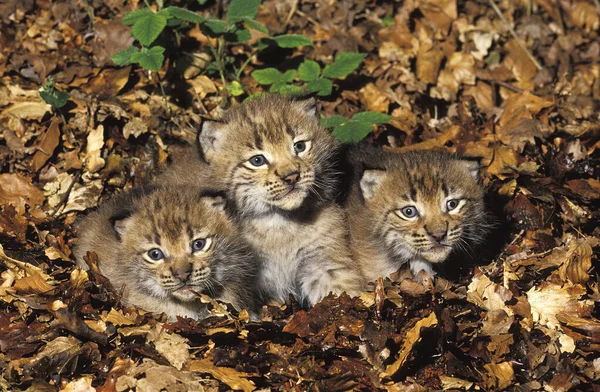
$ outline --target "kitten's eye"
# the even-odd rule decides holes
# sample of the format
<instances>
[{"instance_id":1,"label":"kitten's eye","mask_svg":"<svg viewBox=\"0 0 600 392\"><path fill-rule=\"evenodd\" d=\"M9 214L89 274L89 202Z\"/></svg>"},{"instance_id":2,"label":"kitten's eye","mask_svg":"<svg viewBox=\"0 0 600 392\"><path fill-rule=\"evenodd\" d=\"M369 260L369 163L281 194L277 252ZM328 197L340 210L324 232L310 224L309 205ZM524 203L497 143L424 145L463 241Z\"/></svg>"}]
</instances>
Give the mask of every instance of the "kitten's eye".
<instances>
[{"instance_id":1,"label":"kitten's eye","mask_svg":"<svg viewBox=\"0 0 600 392\"><path fill-rule=\"evenodd\" d=\"M163 259L164 257L164 253L158 248L151 248L147 253L148 257L152 260L155 261L159 261Z\"/></svg>"},{"instance_id":2,"label":"kitten's eye","mask_svg":"<svg viewBox=\"0 0 600 392\"><path fill-rule=\"evenodd\" d=\"M266 162L266 158L262 155L255 155L249 159L250 164L257 167L264 165Z\"/></svg>"},{"instance_id":3,"label":"kitten's eye","mask_svg":"<svg viewBox=\"0 0 600 392\"><path fill-rule=\"evenodd\" d=\"M457 208L459 204L459 200L453 199L452 200L448 200L446 203L446 207L447 211L451 211Z\"/></svg>"},{"instance_id":4,"label":"kitten's eye","mask_svg":"<svg viewBox=\"0 0 600 392\"><path fill-rule=\"evenodd\" d=\"M307 146L306 147L306 142L302 141L301 141L294 143L294 150L296 153L300 153L305 151Z\"/></svg>"},{"instance_id":5,"label":"kitten's eye","mask_svg":"<svg viewBox=\"0 0 600 392\"><path fill-rule=\"evenodd\" d=\"M418 216L418 211L416 207L414 206L408 206L401 209L400 210L401 214L405 217L409 219L410 219L414 218Z\"/></svg>"},{"instance_id":6,"label":"kitten's eye","mask_svg":"<svg viewBox=\"0 0 600 392\"><path fill-rule=\"evenodd\" d=\"M207 241L206 239L194 239L196 240L192 241L191 247L192 249L192 253L201 251L206 247Z\"/></svg>"}]
</instances>

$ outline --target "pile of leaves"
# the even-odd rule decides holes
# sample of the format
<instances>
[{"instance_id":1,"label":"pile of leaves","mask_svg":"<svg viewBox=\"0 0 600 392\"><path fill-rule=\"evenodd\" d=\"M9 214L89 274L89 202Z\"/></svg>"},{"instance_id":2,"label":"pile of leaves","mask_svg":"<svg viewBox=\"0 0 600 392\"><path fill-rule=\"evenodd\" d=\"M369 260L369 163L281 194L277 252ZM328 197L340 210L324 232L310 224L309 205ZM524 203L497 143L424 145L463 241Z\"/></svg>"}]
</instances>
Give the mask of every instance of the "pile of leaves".
<instances>
[{"instance_id":1,"label":"pile of leaves","mask_svg":"<svg viewBox=\"0 0 600 392\"><path fill-rule=\"evenodd\" d=\"M0 4L0 370L0 386L6 390L122 391L127 390L376 390L387 391L441 389L468 390L598 390L600 379L600 336L598 271L600 175L600 12L595 1L408 0L401 2L303 0L265 0L258 8L227 14L227 2L172 2L168 11L142 11L145 18L165 20L171 39L149 49L131 36L132 12L146 7L136 1L9 1ZM482 159L484 181L496 227L484 249L474 250L472 259L458 255L443 265L435 282L419 285L400 271L394 280L380 280L358 298L329 296L308 311L293 302L264 308L261 322L248 321L247 313L233 314L222 304L212 303L214 315L206 320L168 322L164 317L121 306L119 294L96 270L85 272L75 266L70 247L75 243L74 222L82 213L124 189L147 182L173 159L186 141L193 140L201 116L215 116L233 102L275 86L291 91L310 90L320 95L324 120L341 140L354 141L365 138L394 150L443 148ZM330 71L341 53L359 53L360 61L347 72ZM268 45L278 35L301 37L292 45ZM158 19L147 12L164 12Z\"/></svg>"}]
</instances>

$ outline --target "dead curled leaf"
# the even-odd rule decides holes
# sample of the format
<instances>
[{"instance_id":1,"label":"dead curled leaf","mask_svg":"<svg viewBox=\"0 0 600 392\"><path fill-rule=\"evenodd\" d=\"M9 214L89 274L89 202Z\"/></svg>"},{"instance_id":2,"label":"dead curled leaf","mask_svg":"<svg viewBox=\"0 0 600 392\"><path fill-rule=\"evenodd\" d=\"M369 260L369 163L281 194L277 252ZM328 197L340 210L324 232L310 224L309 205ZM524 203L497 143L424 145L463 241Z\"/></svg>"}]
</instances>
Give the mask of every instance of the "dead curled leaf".
<instances>
[{"instance_id":1,"label":"dead curled leaf","mask_svg":"<svg viewBox=\"0 0 600 392\"><path fill-rule=\"evenodd\" d=\"M37 151L34 155L31 164L31 170L35 172L39 171L45 164L53 154L59 143L61 133L59 125L61 124L61 120L57 117L55 117L46 131L41 137L37 146Z\"/></svg>"},{"instance_id":2,"label":"dead curled leaf","mask_svg":"<svg viewBox=\"0 0 600 392\"><path fill-rule=\"evenodd\" d=\"M438 326L438 321L436 315L432 312L426 317L420 320L411 328L406 333L402 345L399 351L398 358L391 364L386 367L385 372L387 375L392 376L402 369L413 349L416 343L418 343L421 339L421 335L424 329L428 329Z\"/></svg>"},{"instance_id":3,"label":"dead curled leaf","mask_svg":"<svg viewBox=\"0 0 600 392\"><path fill-rule=\"evenodd\" d=\"M179 335L174 333L170 333L163 328L159 323L146 335L146 340L154 344L155 349L173 365L177 370L181 370L190 357L189 351L190 347L186 339Z\"/></svg>"},{"instance_id":4,"label":"dead curled leaf","mask_svg":"<svg viewBox=\"0 0 600 392\"><path fill-rule=\"evenodd\" d=\"M220 367L214 366L213 362L209 359L203 359L199 360L192 360L188 362L187 370L194 372L211 374L215 378L225 383L231 388L235 390L241 390L245 392L250 392L256 389L255 385L247 379L248 375L245 373L237 371L231 368Z\"/></svg>"},{"instance_id":5,"label":"dead curled leaf","mask_svg":"<svg viewBox=\"0 0 600 392\"><path fill-rule=\"evenodd\" d=\"M43 203L45 199L43 193L38 188L33 185L30 180L17 174L0 174L0 204L6 204L14 206L18 213L21 215L25 215L25 206L29 205L30 207L39 206Z\"/></svg>"}]
</instances>

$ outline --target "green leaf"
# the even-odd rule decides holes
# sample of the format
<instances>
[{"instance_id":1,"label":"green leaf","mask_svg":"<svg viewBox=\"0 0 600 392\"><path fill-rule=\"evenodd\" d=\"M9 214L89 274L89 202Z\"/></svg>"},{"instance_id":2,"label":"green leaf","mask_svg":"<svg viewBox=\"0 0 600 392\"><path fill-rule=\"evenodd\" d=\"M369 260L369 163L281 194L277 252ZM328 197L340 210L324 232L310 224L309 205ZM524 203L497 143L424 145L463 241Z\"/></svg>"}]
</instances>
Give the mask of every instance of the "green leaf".
<instances>
[{"instance_id":1,"label":"green leaf","mask_svg":"<svg viewBox=\"0 0 600 392\"><path fill-rule=\"evenodd\" d=\"M131 62L130 59L132 55L138 52L138 48L132 45L128 49L120 51L111 56L111 59L116 65L121 66L125 65Z\"/></svg>"},{"instance_id":2,"label":"green leaf","mask_svg":"<svg viewBox=\"0 0 600 392\"><path fill-rule=\"evenodd\" d=\"M247 97L243 102L245 103L245 102L254 100L269 94L263 92L259 92L257 93L256 93Z\"/></svg>"},{"instance_id":3,"label":"green leaf","mask_svg":"<svg viewBox=\"0 0 600 392\"><path fill-rule=\"evenodd\" d=\"M385 123L389 121L393 118L392 116L384 113L365 111L367 112L362 112L355 114L352 118L353 121L363 122L371 124Z\"/></svg>"},{"instance_id":4,"label":"green leaf","mask_svg":"<svg viewBox=\"0 0 600 392\"><path fill-rule=\"evenodd\" d=\"M337 55L334 63L330 65L325 66L322 77L333 78L340 78L344 77L348 75L356 69L360 64L362 60L366 57L366 53L342 52Z\"/></svg>"},{"instance_id":5,"label":"green leaf","mask_svg":"<svg viewBox=\"0 0 600 392\"><path fill-rule=\"evenodd\" d=\"M149 8L145 8L130 12L126 14L125 15L122 21L123 25L133 25L139 20L145 17L150 14L153 14L153 11Z\"/></svg>"},{"instance_id":6,"label":"green leaf","mask_svg":"<svg viewBox=\"0 0 600 392\"><path fill-rule=\"evenodd\" d=\"M211 37L217 37L223 34L227 33L227 26L228 28L227 22L217 19L209 19L200 24L204 32Z\"/></svg>"},{"instance_id":7,"label":"green leaf","mask_svg":"<svg viewBox=\"0 0 600 392\"><path fill-rule=\"evenodd\" d=\"M230 30L225 36L227 41L234 44L238 44L246 42L251 39L251 34L249 30L244 28L240 28L236 26Z\"/></svg>"},{"instance_id":8,"label":"green leaf","mask_svg":"<svg viewBox=\"0 0 600 392\"><path fill-rule=\"evenodd\" d=\"M154 71L158 71L161 67L163 63L164 59L164 54L165 48L160 46L155 46L151 48L141 48L140 52L136 53L132 55L130 61L139 63L141 67L147 70Z\"/></svg>"},{"instance_id":9,"label":"green leaf","mask_svg":"<svg viewBox=\"0 0 600 392\"><path fill-rule=\"evenodd\" d=\"M285 82L281 81L276 81L278 82L273 83L270 88L269 91L271 93L280 93L281 88L282 88L286 85Z\"/></svg>"},{"instance_id":10,"label":"green leaf","mask_svg":"<svg viewBox=\"0 0 600 392\"><path fill-rule=\"evenodd\" d=\"M198 2L200 5L204 5L208 0L198 0Z\"/></svg>"},{"instance_id":11,"label":"green leaf","mask_svg":"<svg viewBox=\"0 0 600 392\"><path fill-rule=\"evenodd\" d=\"M235 22L241 18L245 17L254 18L258 12L258 8L262 0L232 0L227 11L227 20Z\"/></svg>"},{"instance_id":12,"label":"green leaf","mask_svg":"<svg viewBox=\"0 0 600 392\"><path fill-rule=\"evenodd\" d=\"M277 69L273 68L266 68L264 69L256 70L251 73L251 75L259 84L263 85L267 85L275 83L281 81L283 76Z\"/></svg>"},{"instance_id":13,"label":"green leaf","mask_svg":"<svg viewBox=\"0 0 600 392\"><path fill-rule=\"evenodd\" d=\"M193 23L202 23L205 19L205 18L193 12L186 9L174 6L170 6L164 9L168 12L172 17L185 21Z\"/></svg>"},{"instance_id":14,"label":"green leaf","mask_svg":"<svg viewBox=\"0 0 600 392\"><path fill-rule=\"evenodd\" d=\"M292 85L286 85L288 84L284 85L279 89L279 93L290 96L300 96L305 95L306 91L303 87Z\"/></svg>"},{"instance_id":15,"label":"green leaf","mask_svg":"<svg viewBox=\"0 0 600 392\"><path fill-rule=\"evenodd\" d=\"M318 79L307 83L306 88L311 92L317 92L317 96L326 96L331 95L333 87L333 83L328 79L322 78Z\"/></svg>"},{"instance_id":16,"label":"green leaf","mask_svg":"<svg viewBox=\"0 0 600 392\"><path fill-rule=\"evenodd\" d=\"M296 70L289 70L285 72L282 77L282 80L289 83L293 81L295 79L297 72Z\"/></svg>"},{"instance_id":17,"label":"green leaf","mask_svg":"<svg viewBox=\"0 0 600 392\"><path fill-rule=\"evenodd\" d=\"M237 97L238 96L242 95L244 92L242 85L238 82L234 81L232 82L226 86L227 91L232 95Z\"/></svg>"},{"instance_id":18,"label":"green leaf","mask_svg":"<svg viewBox=\"0 0 600 392\"><path fill-rule=\"evenodd\" d=\"M165 27L167 23L167 18L166 14L150 13L139 18L132 27L131 33L143 46L149 46L158 37Z\"/></svg>"},{"instance_id":19,"label":"green leaf","mask_svg":"<svg viewBox=\"0 0 600 392\"><path fill-rule=\"evenodd\" d=\"M312 41L307 37L302 35L292 34L282 35L270 38L280 47L283 48L294 48L300 46L312 46Z\"/></svg>"},{"instance_id":20,"label":"green leaf","mask_svg":"<svg viewBox=\"0 0 600 392\"><path fill-rule=\"evenodd\" d=\"M39 95L43 102L50 105L54 108L60 108L64 106L67 102L70 96L68 93L59 91L55 86L55 82L51 79L48 79L45 85L38 90Z\"/></svg>"},{"instance_id":21,"label":"green leaf","mask_svg":"<svg viewBox=\"0 0 600 392\"><path fill-rule=\"evenodd\" d=\"M319 78L320 68L319 64L315 61L311 60L306 60L298 67L299 76L300 80L309 82L310 81L314 81Z\"/></svg>"},{"instance_id":22,"label":"green leaf","mask_svg":"<svg viewBox=\"0 0 600 392\"><path fill-rule=\"evenodd\" d=\"M387 16L383 18L382 17L381 21L384 27L385 26L391 26L395 24L395 21L393 17L391 16Z\"/></svg>"},{"instance_id":23,"label":"green leaf","mask_svg":"<svg viewBox=\"0 0 600 392\"><path fill-rule=\"evenodd\" d=\"M366 137L373 129L373 125L368 123L355 121L350 121L334 128L333 135L342 143L356 143L360 141Z\"/></svg>"},{"instance_id":24,"label":"green leaf","mask_svg":"<svg viewBox=\"0 0 600 392\"><path fill-rule=\"evenodd\" d=\"M337 127L349 121L351 121L345 117L339 115L335 115L328 118L323 118L321 119L320 124L322 127L327 128Z\"/></svg>"},{"instance_id":25,"label":"green leaf","mask_svg":"<svg viewBox=\"0 0 600 392\"><path fill-rule=\"evenodd\" d=\"M255 20L248 17L245 17L241 19L244 24L250 29L251 29L267 34L269 33L268 29L263 25Z\"/></svg>"}]
</instances>

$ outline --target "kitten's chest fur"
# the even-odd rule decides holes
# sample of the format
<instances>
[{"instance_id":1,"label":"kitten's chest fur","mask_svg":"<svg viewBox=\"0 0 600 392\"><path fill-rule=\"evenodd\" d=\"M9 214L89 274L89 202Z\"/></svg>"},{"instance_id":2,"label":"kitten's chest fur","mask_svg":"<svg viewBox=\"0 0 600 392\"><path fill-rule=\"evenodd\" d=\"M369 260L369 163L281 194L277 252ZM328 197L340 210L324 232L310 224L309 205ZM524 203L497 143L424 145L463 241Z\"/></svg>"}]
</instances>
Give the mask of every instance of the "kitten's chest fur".
<instances>
[{"instance_id":1,"label":"kitten's chest fur","mask_svg":"<svg viewBox=\"0 0 600 392\"><path fill-rule=\"evenodd\" d=\"M300 220L276 213L253 218L246 220L243 226L245 238L259 255L263 262L260 274L261 286L270 292L270 296L282 301L290 294L302 299L305 295L301 290L301 275L306 262L319 257L324 245L332 234L331 229L332 218L326 209L318 212L310 219Z\"/></svg>"}]
</instances>

